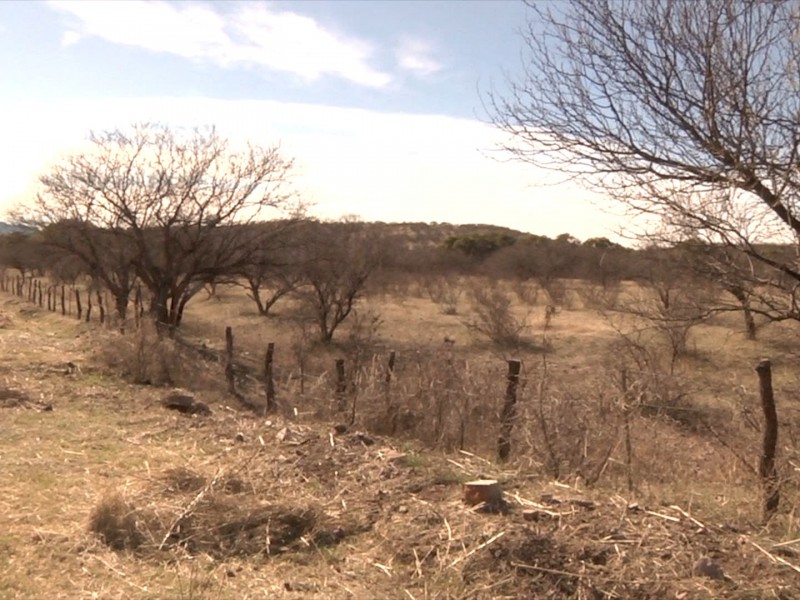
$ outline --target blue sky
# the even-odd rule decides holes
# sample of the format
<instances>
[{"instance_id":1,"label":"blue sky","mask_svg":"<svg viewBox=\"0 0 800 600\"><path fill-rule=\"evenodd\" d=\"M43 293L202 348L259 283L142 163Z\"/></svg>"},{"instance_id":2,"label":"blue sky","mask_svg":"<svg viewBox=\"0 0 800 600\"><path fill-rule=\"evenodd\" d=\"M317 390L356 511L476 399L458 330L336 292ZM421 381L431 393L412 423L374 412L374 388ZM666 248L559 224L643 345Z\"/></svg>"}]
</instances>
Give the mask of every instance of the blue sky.
<instances>
[{"instance_id":1,"label":"blue sky","mask_svg":"<svg viewBox=\"0 0 800 600\"><path fill-rule=\"evenodd\" d=\"M277 142L297 163L296 187L312 205L312 213L327 218L356 214L367 220L491 223L548 235L568 232L582 238L612 234L614 219L597 208L585 191L557 182L555 177L526 165L496 160L500 134L490 126L483 104L490 90L502 92L505 79L519 69L522 44L518 34L528 15L524 3L513 1L405 1L191 2L141 1L107 2L82 0L78 2L0 2L0 211L35 192L37 175L66 153L79 147L89 130L114 128L145 120L164 122L177 127L213 125L230 137L270 144Z\"/></svg>"}]
</instances>

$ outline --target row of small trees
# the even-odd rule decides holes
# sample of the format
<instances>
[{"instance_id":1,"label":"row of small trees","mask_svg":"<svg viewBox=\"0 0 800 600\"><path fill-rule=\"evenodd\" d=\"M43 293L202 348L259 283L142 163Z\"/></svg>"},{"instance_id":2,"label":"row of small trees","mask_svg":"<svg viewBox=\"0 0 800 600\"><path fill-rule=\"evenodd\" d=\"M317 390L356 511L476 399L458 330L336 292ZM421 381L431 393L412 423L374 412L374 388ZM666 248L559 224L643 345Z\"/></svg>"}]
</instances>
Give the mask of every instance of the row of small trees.
<instances>
[{"instance_id":1,"label":"row of small trees","mask_svg":"<svg viewBox=\"0 0 800 600\"><path fill-rule=\"evenodd\" d=\"M181 325L187 303L204 287L226 281L243 284L263 315L284 294L301 289L312 307L322 340L329 342L338 325L348 316L371 271L380 263L382 254L376 240L355 221L325 226L303 217L302 205L287 187L293 162L283 157L277 147L235 146L212 130L174 131L162 125L144 124L129 129L90 134L90 148L69 156L40 178L41 191L34 201L18 208L15 220L30 227L32 234L14 233L3 242L4 263L25 275L32 265L59 281L70 283L85 277L110 292L119 321L125 322L134 289L145 287L150 312L162 331L173 331Z\"/></svg>"}]
</instances>

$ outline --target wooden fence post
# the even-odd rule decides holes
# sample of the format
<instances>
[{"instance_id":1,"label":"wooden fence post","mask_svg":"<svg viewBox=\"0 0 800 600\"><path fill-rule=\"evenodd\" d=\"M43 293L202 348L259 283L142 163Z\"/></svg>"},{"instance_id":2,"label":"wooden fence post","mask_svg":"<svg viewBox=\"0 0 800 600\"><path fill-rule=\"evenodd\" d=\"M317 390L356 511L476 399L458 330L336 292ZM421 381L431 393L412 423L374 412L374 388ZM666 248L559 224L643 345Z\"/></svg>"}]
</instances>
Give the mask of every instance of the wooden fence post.
<instances>
[{"instance_id":1,"label":"wooden fence post","mask_svg":"<svg viewBox=\"0 0 800 600\"><path fill-rule=\"evenodd\" d=\"M142 296L141 285L137 285L134 297L134 324L137 331L140 327L140 322L142 306Z\"/></svg>"},{"instance_id":2,"label":"wooden fence post","mask_svg":"<svg viewBox=\"0 0 800 600\"><path fill-rule=\"evenodd\" d=\"M396 356L396 353L393 349L389 354L384 382L385 397L386 401L387 417L390 432L393 436L396 433L398 425L398 407L393 400L391 392L391 383L394 376L394 372Z\"/></svg>"},{"instance_id":3,"label":"wooden fence post","mask_svg":"<svg viewBox=\"0 0 800 600\"><path fill-rule=\"evenodd\" d=\"M337 412L345 412L347 405L347 396L346 394L347 388L345 366L344 359L340 358L335 360L336 376L336 383L335 394L337 406Z\"/></svg>"},{"instance_id":4,"label":"wooden fence post","mask_svg":"<svg viewBox=\"0 0 800 600\"><path fill-rule=\"evenodd\" d=\"M274 384L273 371L274 348L275 346L274 342L268 342L265 358L265 389L266 397L265 414L275 411L277 407Z\"/></svg>"},{"instance_id":5,"label":"wooden fence post","mask_svg":"<svg viewBox=\"0 0 800 600\"><path fill-rule=\"evenodd\" d=\"M762 359L756 367L759 380L760 397L765 421L762 452L759 464L759 474L761 478L763 489L763 519L765 523L773 516L779 506L780 492L780 484L775 464L775 457L777 444L778 430L777 414L772 386L771 365L769 359Z\"/></svg>"},{"instance_id":6,"label":"wooden fence post","mask_svg":"<svg viewBox=\"0 0 800 600\"><path fill-rule=\"evenodd\" d=\"M100 290L96 290L96 295L97 303L99 311L99 319L101 324L105 324L105 309L102 296Z\"/></svg>"},{"instance_id":7,"label":"wooden fence post","mask_svg":"<svg viewBox=\"0 0 800 600\"><path fill-rule=\"evenodd\" d=\"M60 299L61 311L62 316L66 316L66 296L65 285L61 284L61 297Z\"/></svg>"},{"instance_id":8,"label":"wooden fence post","mask_svg":"<svg viewBox=\"0 0 800 600\"><path fill-rule=\"evenodd\" d=\"M228 385L228 389L229 393L235 396L237 395L235 385L235 375L233 361L233 355L234 345L232 330L231 326L227 326L225 331L226 341L226 354L225 375Z\"/></svg>"},{"instance_id":9,"label":"wooden fence post","mask_svg":"<svg viewBox=\"0 0 800 600\"><path fill-rule=\"evenodd\" d=\"M36 280L36 297L38 305L41 309L43 306L43 293L42 284L41 280Z\"/></svg>"},{"instance_id":10,"label":"wooden fence post","mask_svg":"<svg viewBox=\"0 0 800 600\"><path fill-rule=\"evenodd\" d=\"M517 415L516 405L517 403L517 392L519 381L519 377L521 366L521 361L513 359L508 361L507 387L504 404L501 417L501 431L498 440L498 459L503 462L509 459L511 448L511 436L515 419Z\"/></svg>"},{"instance_id":11,"label":"wooden fence post","mask_svg":"<svg viewBox=\"0 0 800 600\"><path fill-rule=\"evenodd\" d=\"M74 294L76 302L76 307L77 319L80 321L82 318L82 307L79 288L74 288Z\"/></svg>"},{"instance_id":12,"label":"wooden fence post","mask_svg":"<svg viewBox=\"0 0 800 600\"><path fill-rule=\"evenodd\" d=\"M92 302L91 291L87 289L87 305L85 321L88 323L90 320L92 310L93 306Z\"/></svg>"}]
</instances>

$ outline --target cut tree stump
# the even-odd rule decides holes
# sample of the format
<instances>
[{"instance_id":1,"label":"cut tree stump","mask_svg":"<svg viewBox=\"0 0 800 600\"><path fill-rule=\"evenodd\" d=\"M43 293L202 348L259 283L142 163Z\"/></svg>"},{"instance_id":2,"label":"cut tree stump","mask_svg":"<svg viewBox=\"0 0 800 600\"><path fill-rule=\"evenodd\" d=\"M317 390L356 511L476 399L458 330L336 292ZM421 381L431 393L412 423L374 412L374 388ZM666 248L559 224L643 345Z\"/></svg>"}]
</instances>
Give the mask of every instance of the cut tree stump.
<instances>
[{"instance_id":1,"label":"cut tree stump","mask_svg":"<svg viewBox=\"0 0 800 600\"><path fill-rule=\"evenodd\" d=\"M497 480L482 479L464 483L464 502L468 505L473 506L484 504L491 508L497 509L502 507L504 503L501 486Z\"/></svg>"}]
</instances>

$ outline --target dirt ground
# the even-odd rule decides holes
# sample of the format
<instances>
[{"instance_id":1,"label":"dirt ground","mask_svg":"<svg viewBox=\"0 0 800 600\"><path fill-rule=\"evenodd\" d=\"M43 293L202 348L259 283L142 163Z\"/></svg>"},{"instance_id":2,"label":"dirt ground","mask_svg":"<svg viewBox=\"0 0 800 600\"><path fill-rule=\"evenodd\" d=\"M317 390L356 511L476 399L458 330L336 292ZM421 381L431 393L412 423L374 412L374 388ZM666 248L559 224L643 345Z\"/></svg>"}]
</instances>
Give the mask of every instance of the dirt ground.
<instances>
[{"instance_id":1,"label":"dirt ground","mask_svg":"<svg viewBox=\"0 0 800 600\"><path fill-rule=\"evenodd\" d=\"M210 415L187 415L164 409L161 401L174 390L125 384L92 362L93 347L102 333L3 295L0 306L0 599L183 599L330 598L334 599L645 598L800 598L800 543L793 515L782 519L782 528L763 529L749 517L733 518L718 506L691 506L670 496L625 497L614 490L591 489L534 476L518 463L508 468L467 452L444 454L424 451L419 445L310 421L252 416L222 394L196 394L212 410ZM502 482L506 503L494 511L471 508L463 503L463 482L489 476Z\"/></svg>"}]
</instances>

